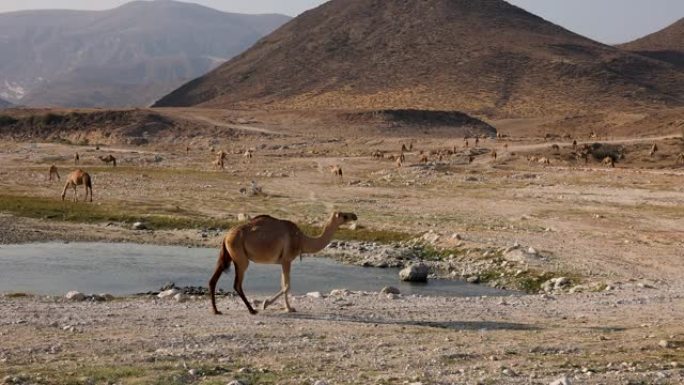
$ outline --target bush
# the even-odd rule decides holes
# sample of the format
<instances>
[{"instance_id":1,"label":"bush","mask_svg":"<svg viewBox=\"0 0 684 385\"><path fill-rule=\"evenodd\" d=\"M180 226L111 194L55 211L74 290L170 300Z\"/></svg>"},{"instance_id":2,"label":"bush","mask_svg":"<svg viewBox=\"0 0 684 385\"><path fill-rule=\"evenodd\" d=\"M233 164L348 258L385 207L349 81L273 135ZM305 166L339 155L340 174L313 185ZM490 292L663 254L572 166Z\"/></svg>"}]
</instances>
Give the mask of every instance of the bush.
<instances>
[{"instance_id":1,"label":"bush","mask_svg":"<svg viewBox=\"0 0 684 385\"><path fill-rule=\"evenodd\" d=\"M18 120L11 116L7 115L0 115L0 126L7 126L12 125L18 122Z\"/></svg>"}]
</instances>

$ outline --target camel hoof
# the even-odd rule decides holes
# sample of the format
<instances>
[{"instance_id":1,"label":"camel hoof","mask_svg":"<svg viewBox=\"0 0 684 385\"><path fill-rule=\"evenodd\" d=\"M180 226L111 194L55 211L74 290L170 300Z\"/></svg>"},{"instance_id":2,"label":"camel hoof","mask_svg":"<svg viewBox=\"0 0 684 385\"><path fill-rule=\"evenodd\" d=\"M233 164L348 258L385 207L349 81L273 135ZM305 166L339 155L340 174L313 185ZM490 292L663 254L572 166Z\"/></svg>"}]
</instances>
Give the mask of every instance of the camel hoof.
<instances>
[{"instance_id":1,"label":"camel hoof","mask_svg":"<svg viewBox=\"0 0 684 385\"><path fill-rule=\"evenodd\" d=\"M213 313L215 315L222 315L223 313L217 310L214 310Z\"/></svg>"},{"instance_id":2,"label":"camel hoof","mask_svg":"<svg viewBox=\"0 0 684 385\"><path fill-rule=\"evenodd\" d=\"M270 306L271 303L267 301L264 301L263 305L262 303L262 310L266 310L268 306Z\"/></svg>"},{"instance_id":3,"label":"camel hoof","mask_svg":"<svg viewBox=\"0 0 684 385\"><path fill-rule=\"evenodd\" d=\"M289 313L295 313L298 311L294 308L289 308L285 310Z\"/></svg>"},{"instance_id":4,"label":"camel hoof","mask_svg":"<svg viewBox=\"0 0 684 385\"><path fill-rule=\"evenodd\" d=\"M250 314L254 315L258 314L258 311L253 309L249 309Z\"/></svg>"}]
</instances>

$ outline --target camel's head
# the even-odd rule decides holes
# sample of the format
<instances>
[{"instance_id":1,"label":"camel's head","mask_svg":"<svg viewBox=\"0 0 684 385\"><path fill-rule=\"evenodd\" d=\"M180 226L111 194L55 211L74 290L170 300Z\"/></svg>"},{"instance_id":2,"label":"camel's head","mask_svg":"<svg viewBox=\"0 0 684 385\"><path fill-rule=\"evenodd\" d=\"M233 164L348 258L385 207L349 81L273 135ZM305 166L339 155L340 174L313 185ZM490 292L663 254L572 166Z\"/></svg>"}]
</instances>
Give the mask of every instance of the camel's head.
<instances>
[{"instance_id":1,"label":"camel's head","mask_svg":"<svg viewBox=\"0 0 684 385\"><path fill-rule=\"evenodd\" d=\"M337 225L341 225L352 221L356 221L358 219L357 218L356 214L352 213L334 212L332 215L332 221L336 223Z\"/></svg>"}]
</instances>

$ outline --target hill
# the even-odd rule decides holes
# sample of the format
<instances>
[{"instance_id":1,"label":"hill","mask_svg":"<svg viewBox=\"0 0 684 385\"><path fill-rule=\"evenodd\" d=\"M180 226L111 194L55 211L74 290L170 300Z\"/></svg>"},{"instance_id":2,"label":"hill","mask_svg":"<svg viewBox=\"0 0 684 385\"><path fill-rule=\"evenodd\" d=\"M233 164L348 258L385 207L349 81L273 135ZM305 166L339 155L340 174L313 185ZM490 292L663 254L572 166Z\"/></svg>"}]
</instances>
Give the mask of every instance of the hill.
<instances>
[{"instance_id":1,"label":"hill","mask_svg":"<svg viewBox=\"0 0 684 385\"><path fill-rule=\"evenodd\" d=\"M376 110L391 109L418 109L457 110L488 116L534 116L630 106L681 105L684 98L684 76L665 64L607 46L575 34L501 0L436 0L414 1L386 0L334 0L303 14L260 41L255 46L204 76L188 83L159 101L156 106L267 107L274 109L310 109L331 108Z\"/></svg>"},{"instance_id":2,"label":"hill","mask_svg":"<svg viewBox=\"0 0 684 385\"><path fill-rule=\"evenodd\" d=\"M145 106L187 81L205 73L244 50L287 21L289 17L281 15L248 15L225 13L198 5L165 0L161 1L135 1L108 11L75 11L55 10L25 11L0 14L0 89L0 97L15 103L31 106L105 107Z\"/></svg>"},{"instance_id":3,"label":"hill","mask_svg":"<svg viewBox=\"0 0 684 385\"><path fill-rule=\"evenodd\" d=\"M684 17L673 24L662 30L636 40L619 46L621 48L627 50L646 56L671 63L684 70Z\"/></svg>"},{"instance_id":4,"label":"hill","mask_svg":"<svg viewBox=\"0 0 684 385\"><path fill-rule=\"evenodd\" d=\"M2 99L0 99L0 108L7 108L12 106L12 104Z\"/></svg>"}]
</instances>

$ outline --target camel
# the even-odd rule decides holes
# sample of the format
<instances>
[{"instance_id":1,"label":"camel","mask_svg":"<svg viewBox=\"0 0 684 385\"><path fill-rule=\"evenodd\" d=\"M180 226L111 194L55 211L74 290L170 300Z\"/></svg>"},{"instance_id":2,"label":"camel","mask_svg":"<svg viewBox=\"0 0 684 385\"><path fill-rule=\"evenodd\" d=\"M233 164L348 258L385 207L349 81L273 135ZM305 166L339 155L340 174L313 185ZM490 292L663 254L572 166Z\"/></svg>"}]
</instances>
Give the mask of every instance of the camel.
<instances>
[{"instance_id":1,"label":"camel","mask_svg":"<svg viewBox=\"0 0 684 385\"><path fill-rule=\"evenodd\" d=\"M552 150L556 151L560 151L560 146L558 144L554 144L551 146Z\"/></svg>"},{"instance_id":2,"label":"camel","mask_svg":"<svg viewBox=\"0 0 684 385\"><path fill-rule=\"evenodd\" d=\"M404 152L408 152L408 149L405 144L402 144L401 150L402 154Z\"/></svg>"},{"instance_id":3,"label":"camel","mask_svg":"<svg viewBox=\"0 0 684 385\"><path fill-rule=\"evenodd\" d=\"M473 155L469 155L468 160L468 164L472 164L474 162L475 158L475 156Z\"/></svg>"},{"instance_id":4,"label":"camel","mask_svg":"<svg viewBox=\"0 0 684 385\"><path fill-rule=\"evenodd\" d=\"M422 155L420 159L420 163L424 163L425 164L429 162L429 159L427 155Z\"/></svg>"},{"instance_id":5,"label":"camel","mask_svg":"<svg viewBox=\"0 0 684 385\"><path fill-rule=\"evenodd\" d=\"M102 161L106 163L106 164L113 163L113 167L116 167L116 158L110 154L106 156L99 156L98 158Z\"/></svg>"},{"instance_id":6,"label":"camel","mask_svg":"<svg viewBox=\"0 0 684 385\"><path fill-rule=\"evenodd\" d=\"M80 157L78 153L75 153L74 159L74 163L75 165L79 165L80 161Z\"/></svg>"},{"instance_id":7,"label":"camel","mask_svg":"<svg viewBox=\"0 0 684 385\"><path fill-rule=\"evenodd\" d=\"M398 168L401 168L403 166L403 162L401 158L401 157L396 159L396 164Z\"/></svg>"},{"instance_id":8,"label":"camel","mask_svg":"<svg viewBox=\"0 0 684 385\"><path fill-rule=\"evenodd\" d=\"M188 146L190 145L186 146L186 154L189 154L190 150L190 146Z\"/></svg>"},{"instance_id":9,"label":"camel","mask_svg":"<svg viewBox=\"0 0 684 385\"><path fill-rule=\"evenodd\" d=\"M86 172L81 169L76 169L68 175L67 180L62 193L61 197L63 202L65 200L66 192L69 187L72 187L74 192L74 200L78 201L77 193L76 190L77 186L84 185L85 187L85 193L84 200L87 201L88 199L88 193L90 193L90 202L94 201L93 200L92 185L92 181L90 175Z\"/></svg>"},{"instance_id":10,"label":"camel","mask_svg":"<svg viewBox=\"0 0 684 385\"><path fill-rule=\"evenodd\" d=\"M658 150L659 150L657 144L655 143L654 142L650 151L650 156L653 157Z\"/></svg>"},{"instance_id":11,"label":"camel","mask_svg":"<svg viewBox=\"0 0 684 385\"><path fill-rule=\"evenodd\" d=\"M57 167L55 165L51 165L50 169L49 170L49 181L51 181L53 180L53 176L56 177L57 180L60 180L60 175L59 175Z\"/></svg>"},{"instance_id":12,"label":"camel","mask_svg":"<svg viewBox=\"0 0 684 385\"><path fill-rule=\"evenodd\" d=\"M290 285L290 275L291 263L303 253L310 254L316 253L322 250L328 245L337 229L343 224L357 220L357 216L352 213L333 212L319 237L313 238L306 235L293 222L277 219L267 215L258 216L247 223L230 228L222 243L215 271L209 282L209 287L212 308L215 315L223 314L216 308L215 293L216 285L222 273L230 268L231 261L235 266L235 272L234 289L241 298L252 315L257 313L246 297L242 287L245 274L250 262L265 264L278 264L282 265L281 290L271 298L264 301L262 309L265 309L283 295L287 311L292 312L296 311L289 303L288 296Z\"/></svg>"},{"instance_id":13,"label":"camel","mask_svg":"<svg viewBox=\"0 0 684 385\"><path fill-rule=\"evenodd\" d=\"M476 148L479 144L479 137L476 137L475 140L475 146Z\"/></svg>"},{"instance_id":14,"label":"camel","mask_svg":"<svg viewBox=\"0 0 684 385\"><path fill-rule=\"evenodd\" d=\"M466 149L467 148L469 147L469 143L467 139L464 139L464 143Z\"/></svg>"},{"instance_id":15,"label":"camel","mask_svg":"<svg viewBox=\"0 0 684 385\"><path fill-rule=\"evenodd\" d=\"M406 161L404 153L403 152L399 155L398 159L403 163Z\"/></svg>"},{"instance_id":16,"label":"camel","mask_svg":"<svg viewBox=\"0 0 684 385\"><path fill-rule=\"evenodd\" d=\"M578 146L577 140L573 140L572 146L573 150L576 150L577 148L577 144Z\"/></svg>"},{"instance_id":17,"label":"camel","mask_svg":"<svg viewBox=\"0 0 684 385\"><path fill-rule=\"evenodd\" d=\"M496 162L497 158L498 155L496 150L492 150L491 157L492 155L493 160L495 160Z\"/></svg>"},{"instance_id":18,"label":"camel","mask_svg":"<svg viewBox=\"0 0 684 385\"><path fill-rule=\"evenodd\" d=\"M340 179L338 180L341 181L343 180L343 172L340 166L338 165L333 165L335 166L330 166L330 171L334 178Z\"/></svg>"},{"instance_id":19,"label":"camel","mask_svg":"<svg viewBox=\"0 0 684 385\"><path fill-rule=\"evenodd\" d=\"M253 157L253 151L252 149L248 149L243 155L244 158L248 159L252 159Z\"/></svg>"},{"instance_id":20,"label":"camel","mask_svg":"<svg viewBox=\"0 0 684 385\"><path fill-rule=\"evenodd\" d=\"M381 151L377 150L376 150L371 153L371 158L374 159L383 159L383 155Z\"/></svg>"},{"instance_id":21,"label":"camel","mask_svg":"<svg viewBox=\"0 0 684 385\"><path fill-rule=\"evenodd\" d=\"M550 159L549 159L545 157L542 157L538 159L538 163L546 165L550 165L551 164Z\"/></svg>"},{"instance_id":22,"label":"camel","mask_svg":"<svg viewBox=\"0 0 684 385\"><path fill-rule=\"evenodd\" d=\"M224 169L224 163L223 158L219 157L217 157L212 163L213 166L218 169Z\"/></svg>"},{"instance_id":23,"label":"camel","mask_svg":"<svg viewBox=\"0 0 684 385\"><path fill-rule=\"evenodd\" d=\"M613 158L609 156L607 157L605 157L602 163L607 166L609 166L613 168L615 167L615 163Z\"/></svg>"}]
</instances>

